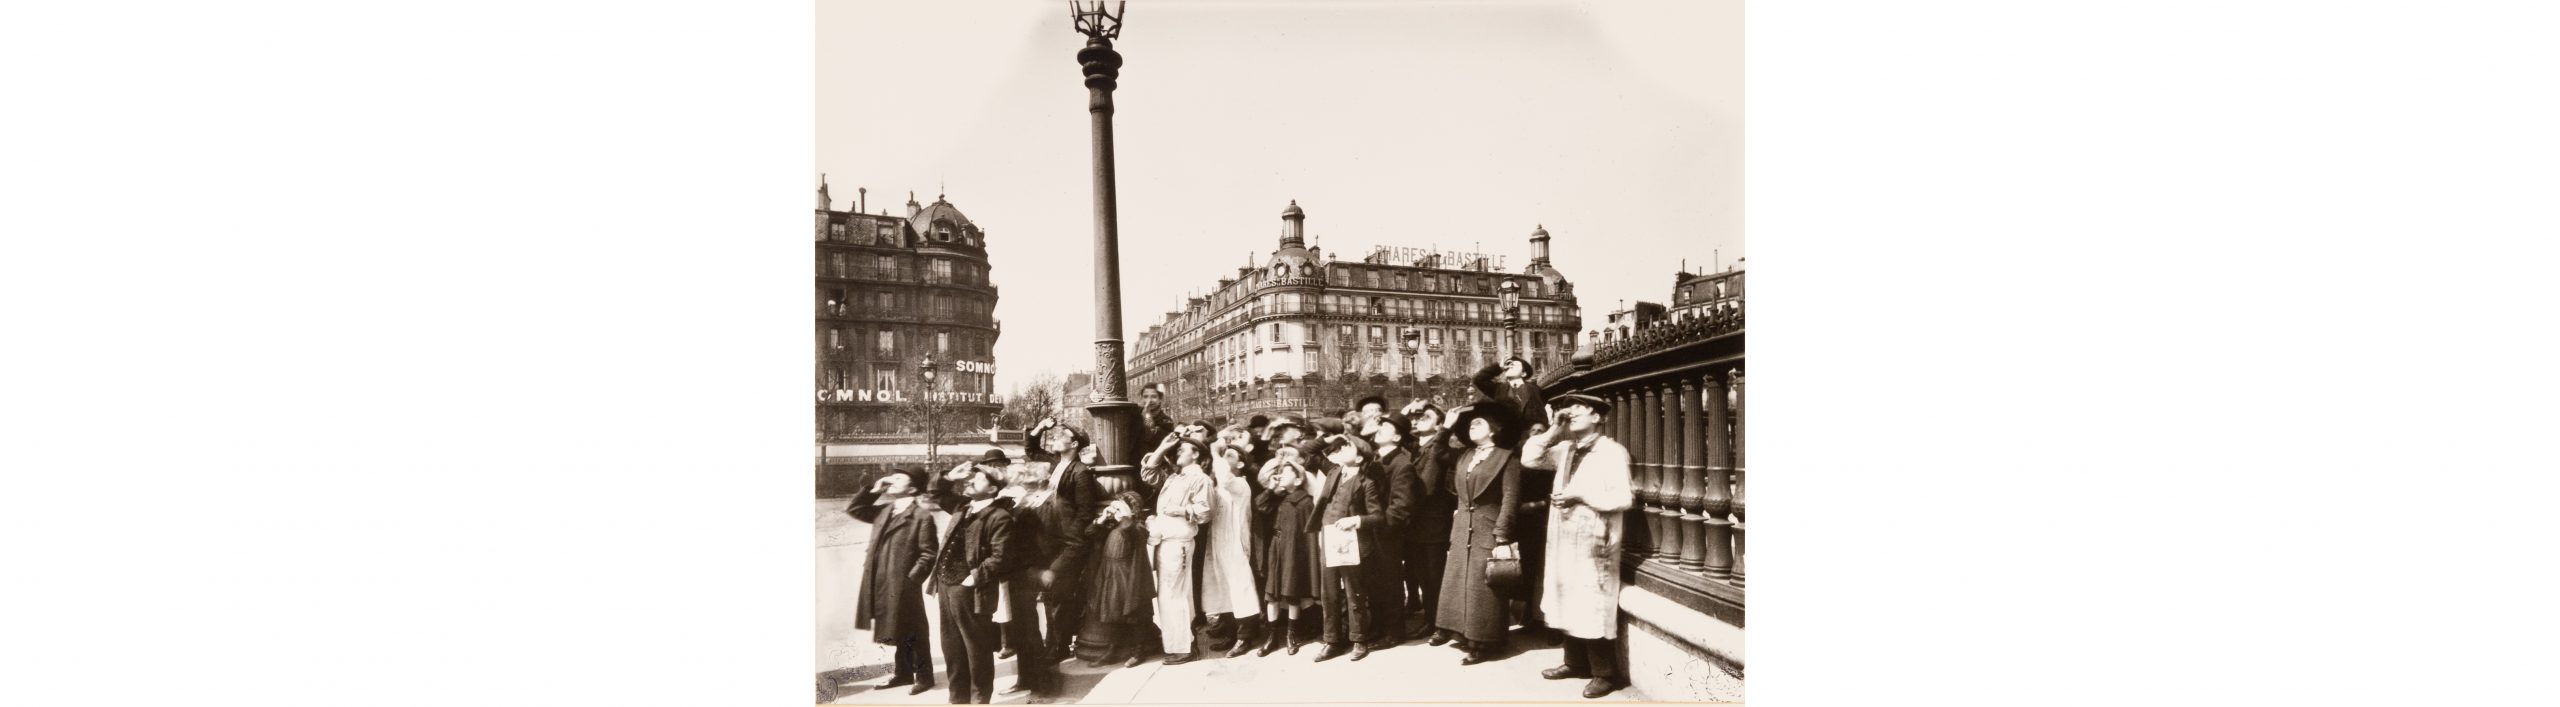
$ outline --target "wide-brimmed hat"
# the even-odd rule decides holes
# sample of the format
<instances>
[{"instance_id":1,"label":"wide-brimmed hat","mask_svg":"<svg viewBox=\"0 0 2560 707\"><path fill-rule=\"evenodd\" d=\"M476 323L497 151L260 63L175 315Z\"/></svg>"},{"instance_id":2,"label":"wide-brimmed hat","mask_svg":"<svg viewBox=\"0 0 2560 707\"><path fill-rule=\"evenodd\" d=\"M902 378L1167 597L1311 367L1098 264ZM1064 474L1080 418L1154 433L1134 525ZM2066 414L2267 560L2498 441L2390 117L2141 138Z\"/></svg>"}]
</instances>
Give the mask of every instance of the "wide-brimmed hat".
<instances>
[{"instance_id":1,"label":"wide-brimmed hat","mask_svg":"<svg viewBox=\"0 0 2560 707\"><path fill-rule=\"evenodd\" d=\"M1469 429L1475 419L1485 419L1494 424L1496 428L1494 442L1496 446L1509 448L1523 433L1516 417L1507 406L1497 402L1485 402L1464 407L1452 412L1447 428L1453 439L1461 441L1461 446L1472 446L1473 442Z\"/></svg>"}]
</instances>

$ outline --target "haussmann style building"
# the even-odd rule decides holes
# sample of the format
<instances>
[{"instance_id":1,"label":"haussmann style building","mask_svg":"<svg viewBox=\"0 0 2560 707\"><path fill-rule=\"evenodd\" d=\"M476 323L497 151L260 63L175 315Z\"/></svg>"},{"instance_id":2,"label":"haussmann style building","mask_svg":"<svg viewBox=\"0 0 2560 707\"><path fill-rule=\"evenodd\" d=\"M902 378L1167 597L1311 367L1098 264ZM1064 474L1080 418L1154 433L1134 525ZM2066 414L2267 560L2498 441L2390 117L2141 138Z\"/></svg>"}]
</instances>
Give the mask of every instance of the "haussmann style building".
<instances>
[{"instance_id":1,"label":"haussmann style building","mask_svg":"<svg viewBox=\"0 0 2560 707\"><path fill-rule=\"evenodd\" d=\"M1572 284L1549 260L1550 235L1541 226L1529 235L1531 259L1519 273L1504 272L1495 256L1382 246L1355 261L1339 261L1306 244L1305 213L1294 201L1284 210L1278 246L1264 262L1242 267L1139 335L1128 365L1133 386L1164 385L1168 412L1179 420L1212 419L1243 420L1254 414L1336 414L1362 395L1383 394L1397 401L1438 396L1445 406L1468 399L1472 374L1513 350L1542 369L1563 366L1574 349L1581 319ZM1516 327L1506 330L1502 301L1505 282L1514 283L1518 308Z\"/></svg>"},{"instance_id":2,"label":"haussmann style building","mask_svg":"<svg viewBox=\"0 0 2560 707\"><path fill-rule=\"evenodd\" d=\"M818 491L821 496L849 495L862 478L888 468L925 468L928 452L945 460L974 458L998 441L990 432L1002 402L995 392L993 348L1001 329L993 314L999 293L989 274L986 231L943 198L922 206L911 194L902 214L866 213L867 189L837 211L822 180L817 196L815 247L816 432ZM929 360L934 374L929 386L924 373Z\"/></svg>"}]
</instances>

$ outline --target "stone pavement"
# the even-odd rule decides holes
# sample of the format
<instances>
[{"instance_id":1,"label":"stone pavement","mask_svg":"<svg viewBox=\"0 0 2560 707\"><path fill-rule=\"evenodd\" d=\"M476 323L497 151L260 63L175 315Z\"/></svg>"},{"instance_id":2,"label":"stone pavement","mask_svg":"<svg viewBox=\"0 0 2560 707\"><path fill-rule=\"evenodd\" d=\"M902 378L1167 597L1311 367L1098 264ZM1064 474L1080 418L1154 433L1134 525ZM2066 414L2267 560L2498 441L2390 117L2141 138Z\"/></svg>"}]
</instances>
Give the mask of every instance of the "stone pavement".
<instances>
[{"instance_id":1,"label":"stone pavement","mask_svg":"<svg viewBox=\"0 0 2560 707\"><path fill-rule=\"evenodd\" d=\"M1320 664L1312 661L1318 646L1310 644L1294 657L1281 650L1267 657L1209 658L1179 666L1165 666L1154 658L1136 668L1113 666L1094 669L1075 659L1063 664L1066 686L1055 702L1190 704L1291 702L1618 702L1644 699L1629 688L1594 701L1580 698L1583 680L1548 681L1537 673L1562 661L1554 642L1514 634L1512 656L1472 666L1459 666L1460 652L1448 646L1435 647L1416 641L1374 653L1358 663L1341 657ZM920 695L909 695L905 687L876 691L868 687L886 680L889 655L852 626L851 604L869 529L842 513L845 499L817 501L818 619L817 667L822 696L831 687L836 693L835 704L947 704L949 695L940 687ZM1013 660L999 660L998 690L1013 682ZM1029 694L998 695L997 704L1028 704ZM933 656L939 674L941 662L937 645Z\"/></svg>"}]
</instances>

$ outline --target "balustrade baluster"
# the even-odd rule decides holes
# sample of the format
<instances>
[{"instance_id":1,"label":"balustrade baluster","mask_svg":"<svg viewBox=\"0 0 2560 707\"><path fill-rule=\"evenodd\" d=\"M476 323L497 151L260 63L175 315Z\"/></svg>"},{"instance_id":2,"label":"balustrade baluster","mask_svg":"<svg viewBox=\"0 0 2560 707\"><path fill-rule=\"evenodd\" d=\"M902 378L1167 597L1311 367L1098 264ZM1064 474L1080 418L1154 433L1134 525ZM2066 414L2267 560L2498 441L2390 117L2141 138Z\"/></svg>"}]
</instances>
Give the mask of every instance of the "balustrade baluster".
<instances>
[{"instance_id":1,"label":"balustrade baluster","mask_svg":"<svg viewBox=\"0 0 2560 707\"><path fill-rule=\"evenodd\" d=\"M1648 519L1656 539L1658 557L1667 562L1676 562L1683 551L1684 538L1678 529L1678 493L1676 460L1665 459L1661 454L1662 441L1667 431L1658 413L1661 397L1656 387L1640 384L1630 395L1630 405L1616 409L1625 411L1639 431L1633 445L1627 445L1631 456L1649 461L1646 470L1654 477L1657 490L1657 503L1648 510Z\"/></svg>"},{"instance_id":2,"label":"balustrade baluster","mask_svg":"<svg viewBox=\"0 0 2560 707\"><path fill-rule=\"evenodd\" d=\"M1645 510L1658 501L1659 490L1641 465L1637 465L1631 452L1630 457L1632 483L1639 489L1637 503L1630 509L1633 516L1639 519L1645 518ZM1611 415L1605 422L1605 434L1624 445L1632 444L1633 428L1622 415ZM1648 558L1658 553L1661 547L1657 534L1650 525L1646 525L1634 534L1643 535L1642 555ZM1599 394L1614 406L1621 406L1626 396L1623 391L1608 391Z\"/></svg>"},{"instance_id":3,"label":"balustrade baluster","mask_svg":"<svg viewBox=\"0 0 2560 707\"><path fill-rule=\"evenodd\" d=\"M1671 465L1673 487L1677 489L1676 504L1671 509L1674 521L1672 531L1682 536L1682 552L1678 560L1680 568L1693 572L1703 570L1703 560L1706 550L1701 526L1705 519L1700 511L1703 495L1703 480L1695 468L1688 467L1676 456ZM1684 396L1680 380L1662 382L1661 406L1656 414L1664 419L1667 433L1676 439L1666 440L1665 453L1682 456L1681 447L1688 434L1684 428L1696 423L1683 415L1680 398Z\"/></svg>"},{"instance_id":4,"label":"balustrade baluster","mask_svg":"<svg viewBox=\"0 0 2560 707\"><path fill-rule=\"evenodd\" d=\"M1730 583L1738 587L1744 586L1744 490L1745 486L1744 437L1743 373L1737 368L1729 371L1733 399L1732 412L1733 435L1732 439L1733 473L1732 513L1733 517L1731 547L1733 558Z\"/></svg>"},{"instance_id":5,"label":"balustrade baluster","mask_svg":"<svg viewBox=\"0 0 2560 707\"><path fill-rule=\"evenodd\" d=\"M1728 415L1724 385L1718 377L1711 374L1703 381L1704 415L1699 428L1705 436L1702 508L1711 518L1700 525L1704 550L1701 559L1702 572L1711 579L1729 578L1731 569L1730 536L1730 485L1729 440L1724 428ZM1684 381L1684 385L1696 385L1697 381Z\"/></svg>"},{"instance_id":6,"label":"balustrade baluster","mask_svg":"<svg viewBox=\"0 0 2560 707\"><path fill-rule=\"evenodd\" d=\"M1657 551L1653 530L1646 520L1645 509L1657 503L1660 494L1655 479L1637 466L1631 466L1631 483L1636 501L1632 511L1636 521L1627 528L1625 550L1638 559L1650 557ZM1628 441L1626 418L1623 414L1613 414L1604 419L1602 433L1623 445ZM1616 392L1605 392L1598 395L1615 406L1622 395Z\"/></svg>"}]
</instances>

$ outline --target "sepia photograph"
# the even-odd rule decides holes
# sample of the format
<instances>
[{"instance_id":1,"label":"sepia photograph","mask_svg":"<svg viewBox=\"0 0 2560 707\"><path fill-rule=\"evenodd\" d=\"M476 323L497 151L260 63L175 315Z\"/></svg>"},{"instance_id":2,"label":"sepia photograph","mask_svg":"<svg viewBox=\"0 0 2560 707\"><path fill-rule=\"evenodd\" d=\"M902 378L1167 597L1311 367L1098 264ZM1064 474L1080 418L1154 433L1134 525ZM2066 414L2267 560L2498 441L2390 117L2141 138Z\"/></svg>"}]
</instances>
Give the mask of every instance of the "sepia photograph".
<instances>
[{"instance_id":1,"label":"sepia photograph","mask_svg":"<svg viewBox=\"0 0 2560 707\"><path fill-rule=\"evenodd\" d=\"M814 460L817 702L849 704L1603 701L1742 702L1745 658L1744 286L1740 3L1065 2L970 5L818 2Z\"/></svg>"},{"instance_id":2,"label":"sepia photograph","mask_svg":"<svg viewBox=\"0 0 2560 707\"><path fill-rule=\"evenodd\" d=\"M1153 705L2366 706L2547 704L2560 585L2545 567L2560 351L2540 329L2560 248L2559 4L2506 1L2070 3L2001 0L784 0L740 3L148 1L0 4L10 130L0 130L0 297L10 365L0 368L1 657L9 704L322 706ZM1746 322L1757 320L1763 368L1746 365Z\"/></svg>"}]
</instances>

